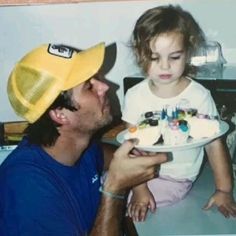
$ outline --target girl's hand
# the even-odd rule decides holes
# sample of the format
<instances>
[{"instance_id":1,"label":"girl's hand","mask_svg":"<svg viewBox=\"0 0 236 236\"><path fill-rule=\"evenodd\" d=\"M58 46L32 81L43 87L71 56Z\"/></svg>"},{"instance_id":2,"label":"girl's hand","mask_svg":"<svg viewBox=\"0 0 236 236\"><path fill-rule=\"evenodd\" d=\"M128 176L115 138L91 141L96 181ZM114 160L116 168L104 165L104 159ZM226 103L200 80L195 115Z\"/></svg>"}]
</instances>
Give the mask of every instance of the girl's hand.
<instances>
[{"instance_id":1,"label":"girl's hand","mask_svg":"<svg viewBox=\"0 0 236 236\"><path fill-rule=\"evenodd\" d=\"M227 218L231 217L229 216L236 217L236 202L234 201L233 194L230 192L225 192L220 190L216 190L214 194L211 197L208 202L204 207L204 208L202 209L207 210L213 207L214 206L216 206L221 213L222 214Z\"/></svg>"},{"instance_id":2,"label":"girl's hand","mask_svg":"<svg viewBox=\"0 0 236 236\"><path fill-rule=\"evenodd\" d=\"M146 218L147 213L150 208L151 213L152 212L155 212L156 208L156 203L154 198L152 194L148 189L147 191L137 192L133 192L130 202L128 205L128 214L133 220L134 221L138 222L140 221L144 221Z\"/></svg>"}]
</instances>

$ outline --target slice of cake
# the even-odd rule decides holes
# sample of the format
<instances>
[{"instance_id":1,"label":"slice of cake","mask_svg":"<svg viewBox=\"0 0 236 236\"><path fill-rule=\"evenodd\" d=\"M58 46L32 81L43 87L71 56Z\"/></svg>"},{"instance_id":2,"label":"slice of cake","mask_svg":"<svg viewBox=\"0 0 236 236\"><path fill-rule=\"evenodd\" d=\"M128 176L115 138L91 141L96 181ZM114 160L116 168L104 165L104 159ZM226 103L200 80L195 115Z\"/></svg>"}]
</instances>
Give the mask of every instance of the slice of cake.
<instances>
[{"instance_id":1,"label":"slice of cake","mask_svg":"<svg viewBox=\"0 0 236 236\"><path fill-rule=\"evenodd\" d=\"M142 146L146 146L155 144L159 139L161 134L159 126L149 126L145 127L136 126L129 128L128 131L125 135L125 139L137 138L139 141L138 145Z\"/></svg>"},{"instance_id":2,"label":"slice of cake","mask_svg":"<svg viewBox=\"0 0 236 236\"><path fill-rule=\"evenodd\" d=\"M165 146L166 145L176 145L181 144L186 142L189 136L189 129L188 122L184 120L175 120L171 122L170 121L166 128L162 130L162 134Z\"/></svg>"},{"instance_id":3,"label":"slice of cake","mask_svg":"<svg viewBox=\"0 0 236 236\"><path fill-rule=\"evenodd\" d=\"M163 109L162 111L150 111L145 113L141 115L140 122L136 126L129 129L125 136L125 139L135 138L139 139L139 145L144 146L148 146L161 143L165 145L177 145L186 143L190 138L195 139L208 138L220 132L220 124L218 120L214 118L211 118L207 115L203 115L198 113L196 109L185 109L185 110L176 108L170 113Z\"/></svg>"},{"instance_id":4,"label":"slice of cake","mask_svg":"<svg viewBox=\"0 0 236 236\"><path fill-rule=\"evenodd\" d=\"M192 117L187 119L190 129L189 134L193 139L208 138L220 132L220 125L219 121L215 119L211 119L202 115L197 115L199 116Z\"/></svg>"}]
</instances>

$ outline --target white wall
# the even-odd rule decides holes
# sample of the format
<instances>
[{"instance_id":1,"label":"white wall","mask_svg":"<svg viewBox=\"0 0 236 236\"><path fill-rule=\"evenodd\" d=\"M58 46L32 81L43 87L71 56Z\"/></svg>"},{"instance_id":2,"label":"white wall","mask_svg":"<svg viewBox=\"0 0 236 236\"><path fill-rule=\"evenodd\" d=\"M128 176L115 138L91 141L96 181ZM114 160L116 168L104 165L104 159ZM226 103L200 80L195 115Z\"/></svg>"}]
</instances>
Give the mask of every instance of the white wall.
<instances>
[{"instance_id":1,"label":"white wall","mask_svg":"<svg viewBox=\"0 0 236 236\"><path fill-rule=\"evenodd\" d=\"M236 62L236 29L234 25L236 21L236 0L196 0L154 1L144 0L146 1L108 2L103 2L54 5L23 6L9 7L0 7L0 40L1 44L0 51L0 121L6 121L21 120L16 116L11 108L7 98L6 89L7 78L15 62L23 56L28 51L40 44L47 42L65 43L78 48L85 48L104 40L106 44L117 43L117 53L116 64L106 77L110 80L122 87L117 92L118 97L122 105L123 99L122 78L127 75L136 74L138 70L134 64L132 55L127 45L132 29L137 18L147 9L159 5L170 3L178 3L185 9L190 11L202 27L209 39L218 41L222 44L224 55L228 62L232 63Z\"/></svg>"}]
</instances>

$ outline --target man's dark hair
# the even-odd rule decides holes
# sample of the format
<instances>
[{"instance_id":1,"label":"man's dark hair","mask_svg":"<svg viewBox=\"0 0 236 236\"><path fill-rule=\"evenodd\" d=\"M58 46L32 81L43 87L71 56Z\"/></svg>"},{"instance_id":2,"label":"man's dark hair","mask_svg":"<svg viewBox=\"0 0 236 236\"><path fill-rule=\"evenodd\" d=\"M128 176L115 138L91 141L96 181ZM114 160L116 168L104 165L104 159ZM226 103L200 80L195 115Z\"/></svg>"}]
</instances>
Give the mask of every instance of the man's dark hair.
<instances>
[{"instance_id":1,"label":"man's dark hair","mask_svg":"<svg viewBox=\"0 0 236 236\"><path fill-rule=\"evenodd\" d=\"M52 146L56 141L60 134L57 129L60 125L51 119L49 112L50 110L58 108L59 109L65 108L70 110L73 111L78 110L73 106L73 102L71 96L71 92L70 90L61 93L43 115L35 122L31 124L26 128L25 132L30 142L30 143L35 144L46 146Z\"/></svg>"}]
</instances>

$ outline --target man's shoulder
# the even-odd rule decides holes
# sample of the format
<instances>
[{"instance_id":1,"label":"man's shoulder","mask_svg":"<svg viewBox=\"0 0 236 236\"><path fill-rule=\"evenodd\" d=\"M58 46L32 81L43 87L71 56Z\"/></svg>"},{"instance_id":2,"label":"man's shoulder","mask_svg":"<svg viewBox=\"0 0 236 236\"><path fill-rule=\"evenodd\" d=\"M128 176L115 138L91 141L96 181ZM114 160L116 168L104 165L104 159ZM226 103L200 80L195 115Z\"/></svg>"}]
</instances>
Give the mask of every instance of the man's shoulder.
<instances>
[{"instance_id":1,"label":"man's shoulder","mask_svg":"<svg viewBox=\"0 0 236 236\"><path fill-rule=\"evenodd\" d=\"M0 180L7 179L9 180L8 183L12 182L13 183L21 182L21 183L29 181L29 179L41 181L40 180L42 176L42 180L45 175L49 175L52 171L50 166L45 163L46 158L44 158L45 153L41 149L38 145L31 145L27 140L22 140L19 144L8 156L0 166Z\"/></svg>"},{"instance_id":2,"label":"man's shoulder","mask_svg":"<svg viewBox=\"0 0 236 236\"><path fill-rule=\"evenodd\" d=\"M33 146L30 146L27 140L23 139L18 145L7 157L1 166L1 168L6 168L4 167L12 166L25 163L33 163L35 159L36 156L39 156L39 153L36 151L37 147L32 145Z\"/></svg>"},{"instance_id":3,"label":"man's shoulder","mask_svg":"<svg viewBox=\"0 0 236 236\"><path fill-rule=\"evenodd\" d=\"M0 179L1 191L7 191L11 190L13 195L21 194L23 198L23 192L26 196L29 192L33 195L35 193L40 192L42 188L46 191L51 190L49 191L57 192L59 191L61 183L59 180L60 179L53 169L47 162L43 162L39 152L38 154L34 149L26 148L22 148L17 148L11 153L0 167Z\"/></svg>"}]
</instances>

